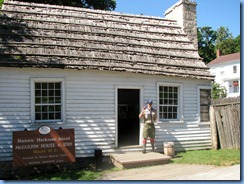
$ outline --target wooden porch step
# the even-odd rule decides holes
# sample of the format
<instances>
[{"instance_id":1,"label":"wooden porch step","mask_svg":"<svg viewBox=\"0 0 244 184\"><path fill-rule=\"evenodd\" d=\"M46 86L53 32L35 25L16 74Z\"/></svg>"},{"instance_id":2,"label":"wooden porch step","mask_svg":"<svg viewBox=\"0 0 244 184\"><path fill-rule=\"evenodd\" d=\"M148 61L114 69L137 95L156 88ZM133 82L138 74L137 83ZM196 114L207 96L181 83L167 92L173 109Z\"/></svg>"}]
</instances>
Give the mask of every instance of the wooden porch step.
<instances>
[{"instance_id":1,"label":"wooden porch step","mask_svg":"<svg viewBox=\"0 0 244 184\"><path fill-rule=\"evenodd\" d=\"M113 164L117 167L122 169L127 168L132 168L144 166L158 165L165 164L169 163L169 162L171 158L170 156L167 156L160 153L152 152L147 152L146 154L142 154L142 152L127 152L125 153L115 153L110 155L111 160Z\"/></svg>"}]
</instances>

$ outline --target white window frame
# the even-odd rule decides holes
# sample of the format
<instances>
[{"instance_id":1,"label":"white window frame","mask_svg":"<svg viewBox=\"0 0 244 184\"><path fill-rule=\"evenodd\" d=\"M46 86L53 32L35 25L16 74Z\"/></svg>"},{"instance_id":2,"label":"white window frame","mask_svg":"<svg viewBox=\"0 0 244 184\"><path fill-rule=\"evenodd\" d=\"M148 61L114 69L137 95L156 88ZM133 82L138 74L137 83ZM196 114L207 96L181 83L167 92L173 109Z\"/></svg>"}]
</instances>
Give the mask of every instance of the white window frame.
<instances>
[{"instance_id":1,"label":"white window frame","mask_svg":"<svg viewBox=\"0 0 244 184\"><path fill-rule=\"evenodd\" d=\"M182 99L183 93L183 87L182 83L163 82L157 82L157 112L158 122L161 123L183 123L183 97ZM174 87L178 87L178 108L177 119L159 119L160 116L159 115L160 104L159 91L160 86Z\"/></svg>"},{"instance_id":2,"label":"white window frame","mask_svg":"<svg viewBox=\"0 0 244 184\"><path fill-rule=\"evenodd\" d=\"M44 124L50 123L53 124L53 123L62 124L65 122L65 82L64 78L32 78L30 79L31 87L31 123ZM61 82L61 121L59 120L36 120L35 117L35 83L37 83L38 82L48 83L55 82Z\"/></svg>"},{"instance_id":3,"label":"white window frame","mask_svg":"<svg viewBox=\"0 0 244 184\"><path fill-rule=\"evenodd\" d=\"M210 86L197 86L197 96L198 100L197 98L198 102L198 123L201 124L207 124L205 123L210 124L210 120L209 122L201 122L201 111L200 96L200 90L202 89L206 90L207 89L212 90L212 87Z\"/></svg>"}]
</instances>

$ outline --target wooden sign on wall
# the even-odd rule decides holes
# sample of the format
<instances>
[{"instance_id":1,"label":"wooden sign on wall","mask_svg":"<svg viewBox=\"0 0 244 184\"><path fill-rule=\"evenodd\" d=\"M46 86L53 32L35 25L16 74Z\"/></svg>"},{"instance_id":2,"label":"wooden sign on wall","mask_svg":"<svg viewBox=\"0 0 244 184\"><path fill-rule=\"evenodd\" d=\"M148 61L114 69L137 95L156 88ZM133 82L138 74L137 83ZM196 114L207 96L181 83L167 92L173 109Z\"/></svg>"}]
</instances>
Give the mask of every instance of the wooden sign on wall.
<instances>
[{"instance_id":1,"label":"wooden sign on wall","mask_svg":"<svg viewBox=\"0 0 244 184\"><path fill-rule=\"evenodd\" d=\"M75 162L75 148L74 133L74 129L61 129L55 130L47 126L42 126L37 129L33 131L26 131L28 130L21 131L17 131L13 132L13 166L16 167L28 166L48 164L61 163L71 162Z\"/></svg>"}]
</instances>

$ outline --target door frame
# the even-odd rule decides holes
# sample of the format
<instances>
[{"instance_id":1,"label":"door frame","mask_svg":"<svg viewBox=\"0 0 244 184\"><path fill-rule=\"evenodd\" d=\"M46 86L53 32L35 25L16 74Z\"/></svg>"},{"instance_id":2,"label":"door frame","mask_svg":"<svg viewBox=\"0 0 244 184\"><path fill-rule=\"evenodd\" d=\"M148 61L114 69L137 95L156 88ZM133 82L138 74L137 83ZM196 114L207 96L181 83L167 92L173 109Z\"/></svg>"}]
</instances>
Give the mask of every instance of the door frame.
<instances>
[{"instance_id":1,"label":"door frame","mask_svg":"<svg viewBox=\"0 0 244 184\"><path fill-rule=\"evenodd\" d=\"M115 147L118 147L118 90L121 89L135 89L139 90L139 109L142 109L143 105L143 87L139 86L115 86L115 132L116 130L115 135L116 133L115 140L116 138L115 143ZM143 123L140 119L139 124L139 145L143 145L141 144L142 140L142 130L143 124L141 123Z\"/></svg>"}]
</instances>

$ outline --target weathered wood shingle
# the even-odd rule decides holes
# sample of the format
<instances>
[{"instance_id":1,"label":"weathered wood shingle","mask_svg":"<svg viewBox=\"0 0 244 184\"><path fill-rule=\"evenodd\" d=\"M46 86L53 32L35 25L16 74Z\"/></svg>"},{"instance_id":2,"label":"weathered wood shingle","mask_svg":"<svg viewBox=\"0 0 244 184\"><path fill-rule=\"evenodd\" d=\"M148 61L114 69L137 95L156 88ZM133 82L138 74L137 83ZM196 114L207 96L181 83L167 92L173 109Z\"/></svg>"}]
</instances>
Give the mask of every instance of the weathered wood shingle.
<instances>
[{"instance_id":1,"label":"weathered wood shingle","mask_svg":"<svg viewBox=\"0 0 244 184\"><path fill-rule=\"evenodd\" d=\"M5 0L0 18L0 66L9 67L40 67L80 69L122 71L158 75L192 78L213 80L213 76L209 73L208 69L199 56L197 51L187 37L187 36L175 21L162 18L137 15L132 15L112 12L71 7L49 5L45 4L25 3L17 1Z\"/></svg>"}]
</instances>

